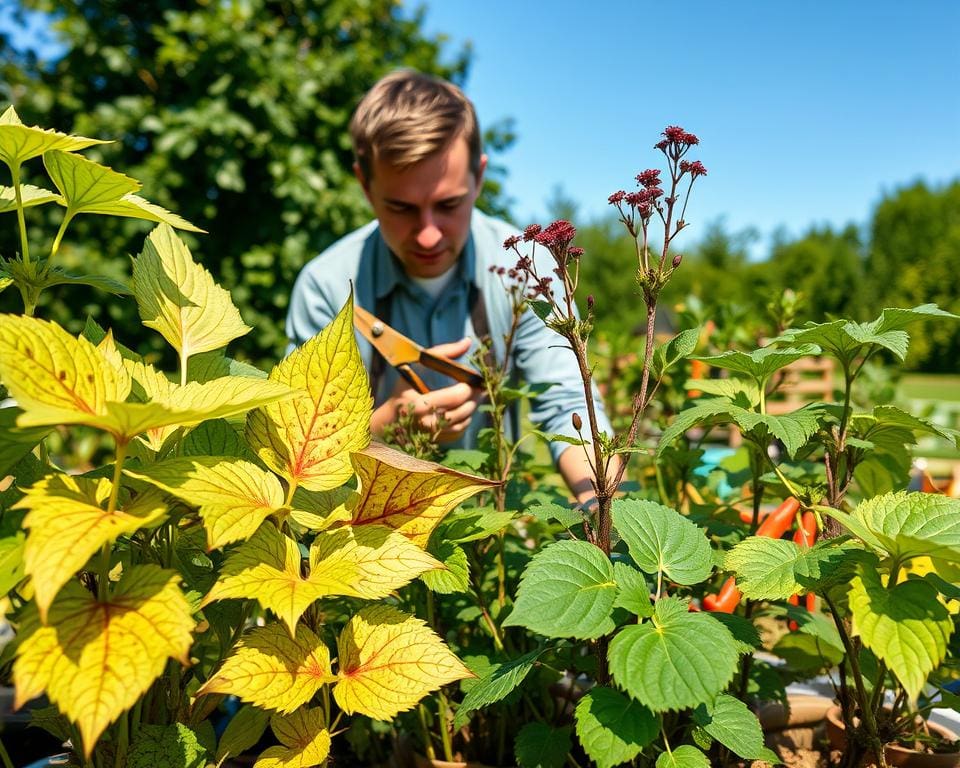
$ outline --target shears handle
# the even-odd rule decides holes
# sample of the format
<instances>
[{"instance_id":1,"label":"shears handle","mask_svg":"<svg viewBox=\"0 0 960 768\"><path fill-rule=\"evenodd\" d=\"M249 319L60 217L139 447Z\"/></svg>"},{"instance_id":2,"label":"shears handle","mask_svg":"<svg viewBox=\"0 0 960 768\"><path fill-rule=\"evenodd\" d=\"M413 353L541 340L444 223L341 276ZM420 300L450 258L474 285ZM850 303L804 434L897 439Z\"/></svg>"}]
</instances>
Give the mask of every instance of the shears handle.
<instances>
[{"instance_id":1,"label":"shears handle","mask_svg":"<svg viewBox=\"0 0 960 768\"><path fill-rule=\"evenodd\" d=\"M430 392L429 388L417 374L415 373L410 365L405 363L396 366L397 370L404 379L420 393L423 394Z\"/></svg>"}]
</instances>

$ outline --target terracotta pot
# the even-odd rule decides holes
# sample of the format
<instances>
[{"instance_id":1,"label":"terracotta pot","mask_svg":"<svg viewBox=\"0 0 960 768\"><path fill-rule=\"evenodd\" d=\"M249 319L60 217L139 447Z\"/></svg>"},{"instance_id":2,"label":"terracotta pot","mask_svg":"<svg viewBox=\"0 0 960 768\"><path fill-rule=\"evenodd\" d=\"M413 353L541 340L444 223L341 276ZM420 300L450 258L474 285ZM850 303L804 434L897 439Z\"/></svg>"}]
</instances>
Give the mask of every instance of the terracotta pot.
<instances>
[{"instance_id":1,"label":"terracotta pot","mask_svg":"<svg viewBox=\"0 0 960 768\"><path fill-rule=\"evenodd\" d=\"M826 712L834 705L832 699L814 695L792 694L788 696L789 710L781 703L766 703L756 712L764 732L766 746L776 751L780 747L786 747L794 751L815 749L823 739Z\"/></svg>"},{"instance_id":2,"label":"terracotta pot","mask_svg":"<svg viewBox=\"0 0 960 768\"><path fill-rule=\"evenodd\" d=\"M908 768L960 768L960 752L934 754L930 753L923 753L894 744L888 744L884 750L887 763L892 766L900 766ZM833 706L826 712L826 732L832 748L842 750L846 748L845 726L842 719L840 706ZM945 727L927 722L930 731L949 741L957 741L958 735Z\"/></svg>"},{"instance_id":3,"label":"terracotta pot","mask_svg":"<svg viewBox=\"0 0 960 768\"><path fill-rule=\"evenodd\" d=\"M413 755L413 762L416 768L489 768L485 764L477 762L455 761L449 761L434 759L432 760L416 752Z\"/></svg>"}]
</instances>

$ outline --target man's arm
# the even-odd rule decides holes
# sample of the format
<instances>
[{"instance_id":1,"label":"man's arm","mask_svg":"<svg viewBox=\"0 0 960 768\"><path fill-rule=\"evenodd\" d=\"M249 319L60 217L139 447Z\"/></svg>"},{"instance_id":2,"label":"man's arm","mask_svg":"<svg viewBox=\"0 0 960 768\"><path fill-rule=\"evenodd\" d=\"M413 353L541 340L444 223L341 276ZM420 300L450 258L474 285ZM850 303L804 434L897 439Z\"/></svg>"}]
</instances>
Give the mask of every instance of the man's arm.
<instances>
[{"instance_id":1,"label":"man's arm","mask_svg":"<svg viewBox=\"0 0 960 768\"><path fill-rule=\"evenodd\" d=\"M595 499L594 476L585 449L589 450L590 446L569 446L559 457L556 463L559 471L578 503L583 504ZM620 466L621 460L620 456L615 456L610 463L608 478L612 480Z\"/></svg>"}]
</instances>

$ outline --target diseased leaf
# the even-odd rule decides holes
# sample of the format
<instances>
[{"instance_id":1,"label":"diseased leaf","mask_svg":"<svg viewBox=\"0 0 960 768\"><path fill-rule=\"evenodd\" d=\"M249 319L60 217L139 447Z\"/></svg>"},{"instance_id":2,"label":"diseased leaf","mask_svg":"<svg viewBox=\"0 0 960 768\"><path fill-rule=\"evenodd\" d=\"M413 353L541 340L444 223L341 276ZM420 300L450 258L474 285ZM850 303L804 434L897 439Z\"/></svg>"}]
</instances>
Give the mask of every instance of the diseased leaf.
<instances>
[{"instance_id":1,"label":"diseased leaf","mask_svg":"<svg viewBox=\"0 0 960 768\"><path fill-rule=\"evenodd\" d=\"M254 768L309 768L323 764L329 755L331 742L330 733L324 728L325 720L323 710L319 707L311 708L303 707L288 715L274 715L271 719L271 728L282 746L270 747L263 752L254 764Z\"/></svg>"},{"instance_id":2,"label":"diseased leaf","mask_svg":"<svg viewBox=\"0 0 960 768\"><path fill-rule=\"evenodd\" d=\"M659 718L643 705L624 696L619 691L597 686L587 693L577 705L575 715L577 736L587 755L601 768L611 768L634 759L645 746L653 742L659 732L660 725Z\"/></svg>"},{"instance_id":3,"label":"diseased leaf","mask_svg":"<svg viewBox=\"0 0 960 768\"><path fill-rule=\"evenodd\" d=\"M611 642L609 655L610 669L613 679L635 699L655 712L685 709L711 700L725 688L737 670L738 645L729 631L709 614L688 612L686 602L671 598L658 600L652 620L622 628Z\"/></svg>"},{"instance_id":4,"label":"diseased leaf","mask_svg":"<svg viewBox=\"0 0 960 768\"><path fill-rule=\"evenodd\" d=\"M691 585L701 582L709 576L713 568L713 553L704 531L676 511L652 501L632 499L618 499L613 502L613 524L625 542L634 561L643 572L650 574L662 573L676 584Z\"/></svg>"},{"instance_id":5,"label":"diseased leaf","mask_svg":"<svg viewBox=\"0 0 960 768\"><path fill-rule=\"evenodd\" d=\"M530 561L522 577L513 611L503 622L503 626L522 626L547 637L570 637L590 639L609 633L614 627L611 615L617 591L612 564L600 549L584 541L559 541L548 545Z\"/></svg>"},{"instance_id":6,"label":"diseased leaf","mask_svg":"<svg viewBox=\"0 0 960 768\"><path fill-rule=\"evenodd\" d=\"M306 626L299 627L295 637L291 637L280 624L272 623L248 631L236 646L234 651L212 677L200 689L196 695L219 693L233 695L250 704L287 714L308 703L324 684L335 681L336 677L332 674L329 651L325 644Z\"/></svg>"},{"instance_id":7,"label":"diseased leaf","mask_svg":"<svg viewBox=\"0 0 960 768\"><path fill-rule=\"evenodd\" d=\"M60 474L47 475L25 491L24 496L13 508L28 511L22 525L29 530L24 551L24 567L34 586L36 603L42 620L46 620L48 609L59 591L103 546L116 540L119 536L158 524L168 511L160 494L155 491L141 494L123 508L110 513L103 506L110 494L111 482L103 478L96 480Z\"/></svg>"},{"instance_id":8,"label":"diseased leaf","mask_svg":"<svg viewBox=\"0 0 960 768\"><path fill-rule=\"evenodd\" d=\"M218 549L230 543L248 539L266 518L281 508L284 502L284 493L278 478L249 461L208 456L166 460L137 470L127 469L126 474L148 482L199 509L207 533L208 549Z\"/></svg>"},{"instance_id":9,"label":"diseased leaf","mask_svg":"<svg viewBox=\"0 0 960 768\"><path fill-rule=\"evenodd\" d=\"M363 609L352 617L340 635L338 643L339 680L332 691L337 702L346 714L360 713L379 720L389 720L397 714L413 707L426 695L447 683L472 676L471 672L448 650L439 637L420 620L405 614L390 606L380 605Z\"/></svg>"},{"instance_id":10,"label":"diseased leaf","mask_svg":"<svg viewBox=\"0 0 960 768\"><path fill-rule=\"evenodd\" d=\"M352 297L347 302L329 326L293 352L270 372L270 380L306 392L295 399L254 411L248 416L246 434L250 445L267 466L290 482L314 491L329 490L343 485L353 475L350 454L369 445L372 402L368 379L358 349L352 323Z\"/></svg>"},{"instance_id":11,"label":"diseased leaf","mask_svg":"<svg viewBox=\"0 0 960 768\"><path fill-rule=\"evenodd\" d=\"M251 330L242 320L227 291L217 285L208 271L195 263L189 250L170 226L161 223L149 235L140 254L133 262L132 285L143 324L160 333L177 352L183 367L192 355L219 349Z\"/></svg>"},{"instance_id":12,"label":"diseased leaf","mask_svg":"<svg viewBox=\"0 0 960 768\"><path fill-rule=\"evenodd\" d=\"M498 484L488 479L461 473L438 464L417 459L378 443L372 443L363 450L353 454L352 459L359 482L358 499L353 511L353 526L362 526L370 524L382 525L394 529L421 547L425 547L433 530L453 507L482 490L494 487Z\"/></svg>"},{"instance_id":13,"label":"diseased leaf","mask_svg":"<svg viewBox=\"0 0 960 768\"><path fill-rule=\"evenodd\" d=\"M194 624L191 609L177 585L178 575L149 564L126 571L107 602L101 602L76 581L66 584L50 608L46 627L41 625L38 613L28 611L18 634L22 639L12 671L16 687L15 708L44 692L78 727L83 741L82 752L88 759L98 738L112 721L135 703L162 672L170 657L187 665Z\"/></svg>"},{"instance_id":14,"label":"diseased leaf","mask_svg":"<svg viewBox=\"0 0 960 768\"><path fill-rule=\"evenodd\" d=\"M922 580L909 580L888 588L884 587L876 570L870 567L861 569L858 575L851 583L849 601L853 619L853 633L885 663L902 684L912 700L916 699L930 673L946 656L947 644L953 631L953 621L948 610L940 601L934 587Z\"/></svg>"},{"instance_id":15,"label":"diseased leaf","mask_svg":"<svg viewBox=\"0 0 960 768\"><path fill-rule=\"evenodd\" d=\"M523 768L561 768L564 764L572 746L569 727L554 728L542 722L531 722L523 726L517 734L513 750L518 763Z\"/></svg>"}]
</instances>

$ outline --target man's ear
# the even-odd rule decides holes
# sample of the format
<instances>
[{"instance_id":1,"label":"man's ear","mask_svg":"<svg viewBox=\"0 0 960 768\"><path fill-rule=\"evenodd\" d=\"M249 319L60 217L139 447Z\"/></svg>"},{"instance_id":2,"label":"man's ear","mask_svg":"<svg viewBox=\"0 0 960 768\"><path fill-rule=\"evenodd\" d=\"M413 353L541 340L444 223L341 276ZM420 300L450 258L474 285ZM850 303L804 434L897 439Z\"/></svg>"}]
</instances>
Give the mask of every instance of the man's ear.
<instances>
[{"instance_id":1,"label":"man's ear","mask_svg":"<svg viewBox=\"0 0 960 768\"><path fill-rule=\"evenodd\" d=\"M488 161L488 158L486 154L482 154L478 166L478 170L476 174L476 187L478 195L483 185L483 180Z\"/></svg>"},{"instance_id":2,"label":"man's ear","mask_svg":"<svg viewBox=\"0 0 960 768\"><path fill-rule=\"evenodd\" d=\"M359 162L354 162L353 166L352 166L354 174L361 186L368 201L370 201L369 181L364 174Z\"/></svg>"}]
</instances>

